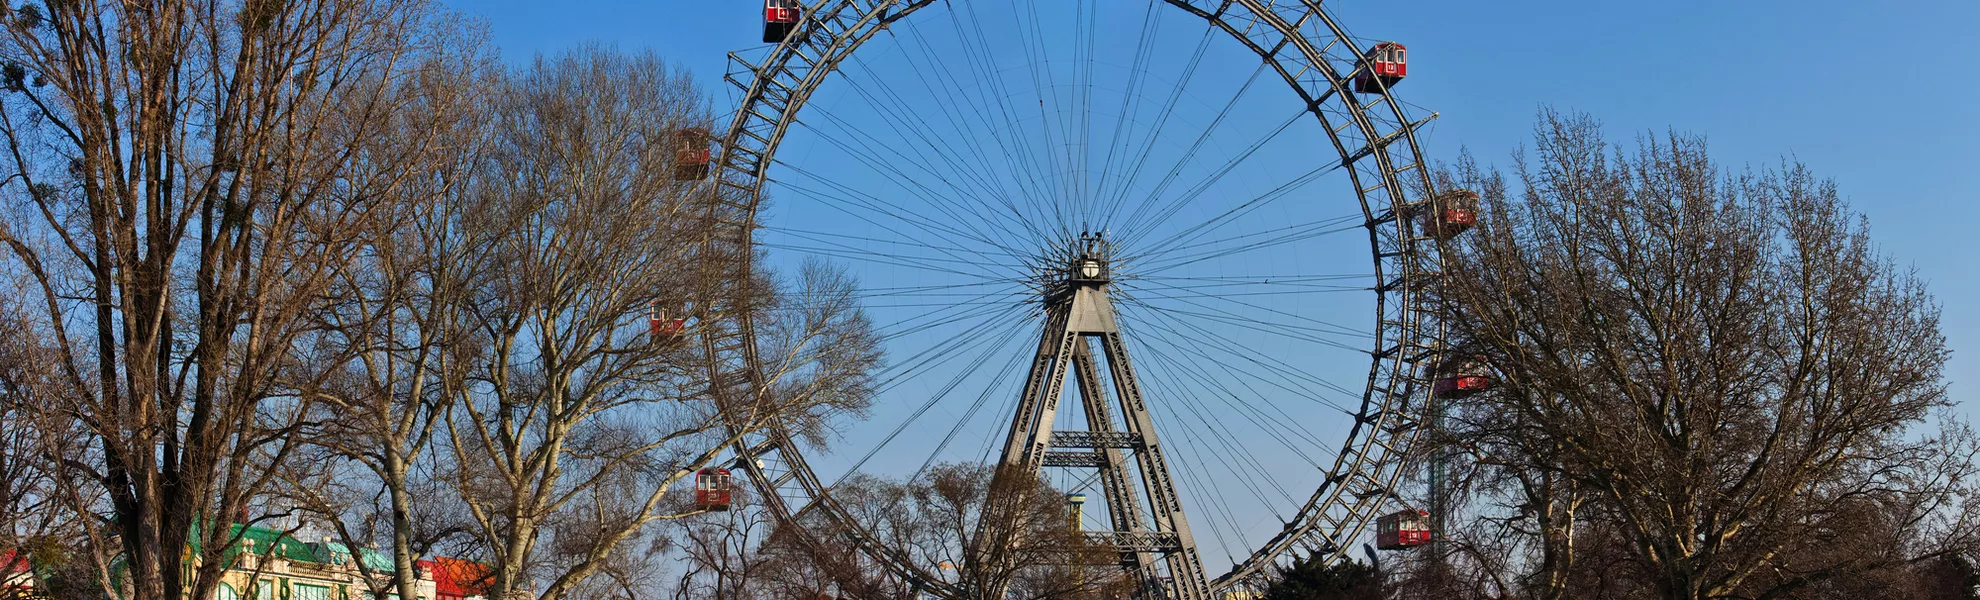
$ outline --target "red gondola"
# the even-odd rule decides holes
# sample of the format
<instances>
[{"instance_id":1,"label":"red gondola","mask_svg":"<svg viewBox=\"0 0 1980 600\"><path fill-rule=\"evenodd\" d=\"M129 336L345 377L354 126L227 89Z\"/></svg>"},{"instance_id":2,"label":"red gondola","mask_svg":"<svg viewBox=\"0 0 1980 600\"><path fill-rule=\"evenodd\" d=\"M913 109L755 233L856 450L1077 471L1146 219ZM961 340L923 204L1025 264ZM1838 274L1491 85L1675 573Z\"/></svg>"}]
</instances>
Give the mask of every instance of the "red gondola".
<instances>
[{"instance_id":1,"label":"red gondola","mask_svg":"<svg viewBox=\"0 0 1980 600\"><path fill-rule=\"evenodd\" d=\"M1459 189L1439 194L1428 207L1417 215L1419 227L1424 234L1441 240L1448 240L1476 225L1479 195L1473 191Z\"/></svg>"},{"instance_id":2,"label":"red gondola","mask_svg":"<svg viewBox=\"0 0 1980 600\"><path fill-rule=\"evenodd\" d=\"M1487 370L1479 360L1471 358L1451 358L1438 368L1432 392L1435 397L1455 399L1462 398L1487 390L1491 387L1492 381Z\"/></svg>"},{"instance_id":3,"label":"red gondola","mask_svg":"<svg viewBox=\"0 0 1980 600\"><path fill-rule=\"evenodd\" d=\"M696 473L695 503L698 509L714 511L726 511L730 509L732 488L732 481L730 473L727 469L713 468L704 468Z\"/></svg>"},{"instance_id":4,"label":"red gondola","mask_svg":"<svg viewBox=\"0 0 1980 600\"><path fill-rule=\"evenodd\" d=\"M1429 527L1429 512L1418 509L1406 509L1379 518L1376 544L1379 549L1388 550L1407 549L1429 543L1432 533Z\"/></svg>"},{"instance_id":5,"label":"red gondola","mask_svg":"<svg viewBox=\"0 0 1980 600\"><path fill-rule=\"evenodd\" d=\"M800 18L802 9L797 0L765 0L765 12L763 42L768 43L782 43L795 28Z\"/></svg>"},{"instance_id":6,"label":"red gondola","mask_svg":"<svg viewBox=\"0 0 1980 600\"><path fill-rule=\"evenodd\" d=\"M673 176L674 180L699 180L707 178L710 172L711 152L709 148L710 133L707 128L689 128L676 131L673 136L676 149Z\"/></svg>"},{"instance_id":7,"label":"red gondola","mask_svg":"<svg viewBox=\"0 0 1980 600\"><path fill-rule=\"evenodd\" d=\"M1376 44L1364 54L1362 67L1356 71L1354 82L1356 92L1361 93L1378 94L1400 82L1407 75L1406 48L1400 43L1385 41Z\"/></svg>"},{"instance_id":8,"label":"red gondola","mask_svg":"<svg viewBox=\"0 0 1980 600\"><path fill-rule=\"evenodd\" d=\"M684 337L685 327L685 318L669 318L666 312L661 309L659 301L651 303L649 321L651 334L657 339L668 342L678 341Z\"/></svg>"}]
</instances>

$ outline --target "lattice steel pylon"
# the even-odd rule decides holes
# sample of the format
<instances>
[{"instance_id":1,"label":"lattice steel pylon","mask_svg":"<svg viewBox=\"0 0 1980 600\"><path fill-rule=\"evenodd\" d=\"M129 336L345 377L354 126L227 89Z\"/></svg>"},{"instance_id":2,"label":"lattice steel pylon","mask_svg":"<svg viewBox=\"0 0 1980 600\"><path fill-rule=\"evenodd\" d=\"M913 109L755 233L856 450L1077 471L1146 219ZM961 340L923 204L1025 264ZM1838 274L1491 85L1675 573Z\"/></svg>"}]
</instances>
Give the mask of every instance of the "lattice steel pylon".
<instances>
[{"instance_id":1,"label":"lattice steel pylon","mask_svg":"<svg viewBox=\"0 0 1980 600\"><path fill-rule=\"evenodd\" d=\"M1044 273L1042 284L1046 323L1018 403L1000 463L1000 471L1035 474L1045 467L1098 468L1112 530L1085 531L1086 540L1096 548L1116 548L1122 567L1142 585L1143 597L1206 600L1211 597L1203 567L1120 329L1108 291L1112 279L1109 244L1100 234L1085 234L1072 245L1060 265ZM1068 374L1073 375L1082 403L1087 431L1054 431L1054 425ZM1102 380L1091 344L1098 342L1107 365L1108 380ZM1157 580L1156 560L1166 561L1169 581L1164 586ZM1120 420L1115 420L1111 401L1118 401ZM1136 496L1137 490L1149 509L1144 513ZM1131 478L1128 468L1131 460L1138 476Z\"/></svg>"},{"instance_id":2,"label":"lattice steel pylon","mask_svg":"<svg viewBox=\"0 0 1980 600\"><path fill-rule=\"evenodd\" d=\"M1399 216L1438 193L1417 138L1436 115L1423 115L1384 84L1381 94L1357 93L1354 78L1368 66L1360 36L1351 35L1324 0L1165 0L1161 4L1191 15L1257 56L1317 122L1323 134L1315 165L1341 171L1352 194L1339 195L1344 209L1359 208L1368 235L1373 321L1367 331L1368 370L1365 381L1337 390L1360 399L1343 409L1354 417L1334 441L1333 459L1318 466L1324 475L1297 506L1272 510L1283 526L1237 542L1250 549L1208 584L1216 594L1238 596L1255 592L1284 559L1303 552L1327 562L1346 560L1396 495L1424 429L1425 401L1445 335L1433 307L1444 264L1440 248ZM718 201L709 203L704 256L737 258L747 273L765 252L757 233L770 230L761 203L796 160L778 154L789 133L815 128L800 117L816 93L850 81L834 75L870 41L890 39L920 43L943 36L909 33L935 13L1001 4L923 0L804 0L801 21L784 43L732 55L726 79L737 87L739 99L715 160ZM832 482L810 465L819 453L791 423L774 420L753 431L754 421L732 425L738 469L753 483L762 507L818 548L857 552L893 579L915 583L930 595L948 600L968 598L973 591L940 568L883 543L871 523L832 495ZM754 277L726 277L697 316L708 394L725 402L753 402L771 388L777 365L758 354L759 326L772 312L750 300L769 296L750 292ZM912 187L942 155L933 145L909 144L886 156L857 160ZM920 78L922 84L960 84L962 74ZM794 197L821 201L823 193L793 187ZM1051 214L1023 214L1020 219L1053 219ZM1128 278L1118 276L1114 294L1120 295ZM992 63L980 75L1003 72ZM1334 202L1334 194L1304 197ZM893 228L900 231L930 231L918 226ZM903 77L918 71L889 69ZM1162 358L1144 350L1144 361Z\"/></svg>"}]
</instances>

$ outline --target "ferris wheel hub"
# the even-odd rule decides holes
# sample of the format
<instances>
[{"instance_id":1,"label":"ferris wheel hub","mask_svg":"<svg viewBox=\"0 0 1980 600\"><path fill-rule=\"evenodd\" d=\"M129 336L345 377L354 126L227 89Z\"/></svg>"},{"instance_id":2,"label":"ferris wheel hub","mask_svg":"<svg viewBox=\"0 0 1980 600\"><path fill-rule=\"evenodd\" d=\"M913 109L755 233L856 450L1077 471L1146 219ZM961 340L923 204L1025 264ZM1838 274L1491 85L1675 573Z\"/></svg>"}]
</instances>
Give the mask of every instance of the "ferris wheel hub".
<instances>
[{"instance_id":1,"label":"ferris wheel hub","mask_svg":"<svg viewBox=\"0 0 1980 600\"><path fill-rule=\"evenodd\" d=\"M1375 266L1373 347L1359 411L1352 411L1357 423L1338 444L1331 467L1316 464L1326 476L1292 515L1279 517L1286 527L1258 546L1240 538L1246 547L1256 547L1249 555L1239 554L1228 572L1209 582L1206 590L1168 592L1160 588L1205 578L1193 542L1182 535L1182 527L1158 536L1153 514L1173 509L1174 524L1183 525L1181 499L1172 493L1146 507L1149 524L1140 529L1088 532L1110 536L1098 539L1121 550L1130 570L1153 574L1155 563L1189 555L1183 568L1150 580L1144 598L1205 598L1243 593L1296 548L1319 549L1327 561L1341 560L1374 521L1383 502L1374 499L1392 493L1405 470L1398 466L1423 430L1416 415L1424 410L1413 391L1433 390L1431 365L1404 349L1442 346L1442 327L1422 299L1435 282L1442 264L1437 243L1418 243L1455 230L1440 221L1437 229L1425 229L1421 223L1428 210L1413 218L1382 220L1376 216L1392 209L1416 205L1436 196L1415 137L1417 128L1431 120L1409 120L1405 105L1394 97L1393 88L1403 74L1401 46L1395 43L1384 67L1382 55L1368 57L1319 2L1287 3L1241 0L1219 4L1185 0L1165 0L1168 4L1207 20L1212 30L1228 32L1264 60L1259 72L1300 72L1308 75L1287 79L1340 155L1339 162L1323 156L1322 167L1347 171L1363 217L1370 226L1370 244ZM1061 390L1066 378L1089 383L1102 409L1115 410L1102 387L1117 388L1125 380L1130 395L1116 391L1114 401L1130 396L1136 408L1144 404L1138 381L1126 361L1127 333L1116 324L1114 299L1153 311L1143 299L1183 302L1229 291L1232 286L1249 284L1253 277L1227 276L1206 265L1194 267L1188 277L1163 273L1179 265L1157 259L1166 248L1160 243L1141 245L1142 236L1173 213L1117 222L1133 232L1116 238L1134 246L1133 252L1114 252L1106 235L1095 233L1072 234L1078 228L1114 222L1087 216L1111 217L1105 204L1098 215L1055 214L1059 219L1050 222L1027 206L1008 225L1025 227L1023 235L1008 239L977 239L982 222L937 223L912 210L882 211L890 206L862 209L899 218L907 231L935 225L973 257L959 262L978 263L977 258L1008 257L1008 266L1026 289L1007 298L1043 302L1026 319L1045 318L1047 337L1064 334L1050 343L1056 350L1040 353L1033 367L1060 371L1026 381ZM931 0L884 0L867 4L850 0L825 0L815 3L773 0L777 7L795 8L766 18L766 42L779 41L762 60L745 60L732 53L731 60L742 66L727 78L742 90L744 97L710 167L722 185L741 192L736 203L723 202L709 212L722 229L704 243L710 253L754 250L759 205L773 164L784 164L775 154L787 130L807 125L796 116L820 83L834 78L813 75L833 72L876 32L920 9L937 4ZM780 423L758 434L732 427L739 455L772 457L768 467L761 458L739 466L762 493L763 502L780 519L795 524L799 514L823 515L826 526L816 528L840 533L836 541L847 543L899 579L929 583L929 592L944 598L968 597L971 592L936 574L954 565L926 568L882 549L867 525L824 493L829 486L805 463L805 453ZM1118 436L1129 433L1126 415L1107 432L1065 430L1063 440L1052 435L1052 419L1033 418L1025 430L1047 437L1018 440L1040 456L1039 466L1070 467L1109 464L1122 473L1121 489L1146 485L1149 480L1132 461L1141 448L1155 449L1152 421L1133 426L1150 434L1148 442L1124 448ZM755 311L736 311L735 326L696 328L709 348L707 366L710 388L725 394L747 394L746 385L763 380L764 361L758 356L752 330ZM1043 145L1030 142L1016 128L1030 125L1014 118L1004 129L991 124L990 137L1004 153L1047 154L1045 158L1082 156L1086 143L1047 139ZM1283 238L1262 229L1254 234L1274 236L1268 241L1235 246L1196 245L1204 257L1226 256L1303 237ZM956 186L934 170L895 170L887 157L860 158L874 169L904 176L925 173ZM1202 343L1217 343L1220 332L1199 333L1187 328L1177 335L1190 353ZM1266 326L1262 312L1246 312L1261 318L1222 319L1206 325L1232 324L1254 332ZM933 167L950 145L940 143L926 147L936 153L899 157ZM1036 407L1059 402L1061 395L1040 390L1025 395ZM1049 195L1047 184L1065 184L1068 191L1083 189L1084 181L1060 180L1034 184L1032 191ZM978 72L970 61L958 61L981 81L1001 82L1003 71ZM1020 158L1008 168L1038 172L1053 171L1050 164L1025 162ZM1172 488L1166 468L1153 470L1159 488ZM1109 347L1121 358L1122 377L1113 377ZM956 173L975 177L973 165L948 164ZM965 134L955 140L975 137L976 130L962 123L956 126ZM900 242L932 247L926 241L904 235ZM1001 132L1011 132L1013 147L1005 149ZM1013 273L999 270L993 279L1008 282ZM779 40L770 40L771 20L788 21L775 24ZM1165 331L1145 331L1159 343ZM1214 361L1209 365L1175 365L1181 368L1223 366ZM940 265L911 265L934 270L950 270ZM1218 315L1182 314L1187 318L1214 318ZM1026 243L1039 243L1038 251L1027 253ZM906 138L919 130L893 130ZM1240 306L1261 311L1244 300L1234 300ZM982 30L976 31L980 44L989 39ZM1178 92L1188 89L1186 79L1178 83ZM1169 294L1185 294L1190 300L1173 299ZM1111 422L1112 418L1090 418L1090 422ZM1196 196L1187 195L1176 200L1185 203ZM1083 166L1066 165L1070 174ZM1184 156L1185 162L1196 155L1193 149ZM1342 394L1355 395L1353 389L1339 389ZM980 306L972 300L956 306ZM1103 167L1098 173L1106 181L1108 172ZM1040 112L1049 110L1041 96ZM822 201L831 194L811 194ZM1061 449L1053 450L1055 442L1066 442ZM1131 408L1123 404L1118 410L1127 414ZM982 105L964 102L980 112ZM1132 491L1116 497L1138 497ZM966 217L944 214L954 221ZM1120 512L1131 512L1123 501ZM902 139L912 144L930 141ZM1004 168L986 163L984 169ZM1001 173L983 172L993 179ZM1290 293L1276 288L1270 294ZM1233 160L1233 168L1247 153ZM1099 376L1104 365L1109 376ZM1108 453L1121 454L1117 462ZM1243 344L1232 348L1244 353ZM1386 223L1380 231L1371 226ZM1083 60L1093 63L1090 52Z\"/></svg>"},{"instance_id":2,"label":"ferris wheel hub","mask_svg":"<svg viewBox=\"0 0 1980 600\"><path fill-rule=\"evenodd\" d=\"M1067 283L1079 285L1095 285L1107 283L1111 280L1111 270L1112 250L1103 233L1090 232L1082 235L1072 247L1065 271Z\"/></svg>"},{"instance_id":3,"label":"ferris wheel hub","mask_svg":"<svg viewBox=\"0 0 1980 600\"><path fill-rule=\"evenodd\" d=\"M1075 322L1085 322L1096 328L1092 331L1115 331L1112 306L1103 299L1113 280L1113 249L1103 233L1087 232L1067 242L1060 242L1043 252L1039 264L1043 265L1037 275L1038 289L1042 292L1040 298L1048 308L1068 303L1074 304L1073 314Z\"/></svg>"}]
</instances>

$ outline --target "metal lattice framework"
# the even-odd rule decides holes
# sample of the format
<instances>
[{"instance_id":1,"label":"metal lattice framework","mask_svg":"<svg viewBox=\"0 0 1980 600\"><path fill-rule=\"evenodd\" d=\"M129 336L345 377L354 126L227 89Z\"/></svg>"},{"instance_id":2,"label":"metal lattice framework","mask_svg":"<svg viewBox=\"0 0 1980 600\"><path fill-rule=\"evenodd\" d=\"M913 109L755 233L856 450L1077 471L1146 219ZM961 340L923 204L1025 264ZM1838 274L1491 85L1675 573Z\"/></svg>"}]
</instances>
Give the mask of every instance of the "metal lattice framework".
<instances>
[{"instance_id":1,"label":"metal lattice framework","mask_svg":"<svg viewBox=\"0 0 1980 600\"><path fill-rule=\"evenodd\" d=\"M1375 341L1360 409L1324 480L1280 531L1210 584L1213 592L1241 587L1296 546L1338 561L1391 497L1423 424L1419 419L1443 334L1424 291L1437 283L1442 262L1435 242L1417 234L1401 215L1435 195L1415 134L1433 115L1415 121L1391 94L1354 95L1354 74L1365 65L1354 40L1316 0L1164 0L1224 32L1260 57L1294 92L1327 133L1359 201L1370 244L1375 277ZM811 96L851 54L883 28L906 20L933 0L819 0L805 7L802 21L786 40L755 65L731 53L730 83L742 89L742 100L722 141L715 178L722 193L707 215L712 233L703 252L747 265L752 253L759 199L777 148ZM951 598L961 593L876 544L830 495L827 485L812 471L792 433L773 423L740 436L737 462L758 489L763 503L778 519L832 522L830 544L854 546L902 578L925 583L928 592ZM744 403L763 387L765 375L755 349L749 277L730 277L712 285L740 288L710 290L709 298L726 298L702 308L701 343L709 358L709 384L718 404ZM1129 441L1097 438L1054 440L1055 445L1097 450L1046 454L1044 463L1088 464L1105 449L1121 447ZM1114 540L1124 547L1165 543L1147 533L1142 540Z\"/></svg>"},{"instance_id":2,"label":"metal lattice framework","mask_svg":"<svg viewBox=\"0 0 1980 600\"><path fill-rule=\"evenodd\" d=\"M1018 403L1000 465L1035 474L1065 448L1087 449L1093 467L1097 467L1112 523L1110 530L1084 532L1090 545L1113 549L1133 580L1144 590L1154 586L1158 576L1153 564L1157 554L1162 557L1172 578L1172 593L1147 594L1143 597L1170 597L1185 600L1201 600L1209 597L1200 556L1184 512L1184 507L1129 354L1108 290L1111 285L1108 246L1103 236L1091 234L1076 244L1061 281L1045 290L1046 324ZM1085 430L1055 430L1054 416L1064 402L1063 387L1067 378L1075 380L1086 418ZM1121 431L1116 431L1108 396L1119 402ZM1138 477L1129 476L1128 462L1118 450L1131 450ZM1098 358L1104 358L1111 377L1104 381L1099 375ZM1136 499L1137 494L1149 500L1145 510ZM1101 349L1096 358L1091 345L1096 341ZM1114 390L1109 394L1105 381L1112 381Z\"/></svg>"}]
</instances>

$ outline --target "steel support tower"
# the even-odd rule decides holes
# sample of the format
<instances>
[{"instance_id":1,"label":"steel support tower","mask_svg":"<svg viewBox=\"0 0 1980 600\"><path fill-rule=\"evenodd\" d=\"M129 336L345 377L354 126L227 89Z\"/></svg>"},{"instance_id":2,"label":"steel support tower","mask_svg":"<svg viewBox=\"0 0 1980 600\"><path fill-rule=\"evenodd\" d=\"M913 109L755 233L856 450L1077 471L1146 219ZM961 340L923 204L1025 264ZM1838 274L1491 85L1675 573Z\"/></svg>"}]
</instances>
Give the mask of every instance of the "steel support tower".
<instances>
[{"instance_id":1,"label":"steel support tower","mask_svg":"<svg viewBox=\"0 0 1980 600\"><path fill-rule=\"evenodd\" d=\"M1033 475L1045 467L1098 469L1112 529L1083 532L1092 547L1115 549L1121 566L1140 584L1144 598L1210 599L1208 583L1179 498L1107 292L1111 281L1110 248L1102 235L1086 234L1064 253L1063 268L1046 272L1043 283L1046 324L1020 396L999 469ZM1068 372L1075 378L1088 430L1054 431ZM1168 582L1157 579L1156 561L1166 561ZM1097 358L1105 358L1108 379L1102 380Z\"/></svg>"}]
</instances>

